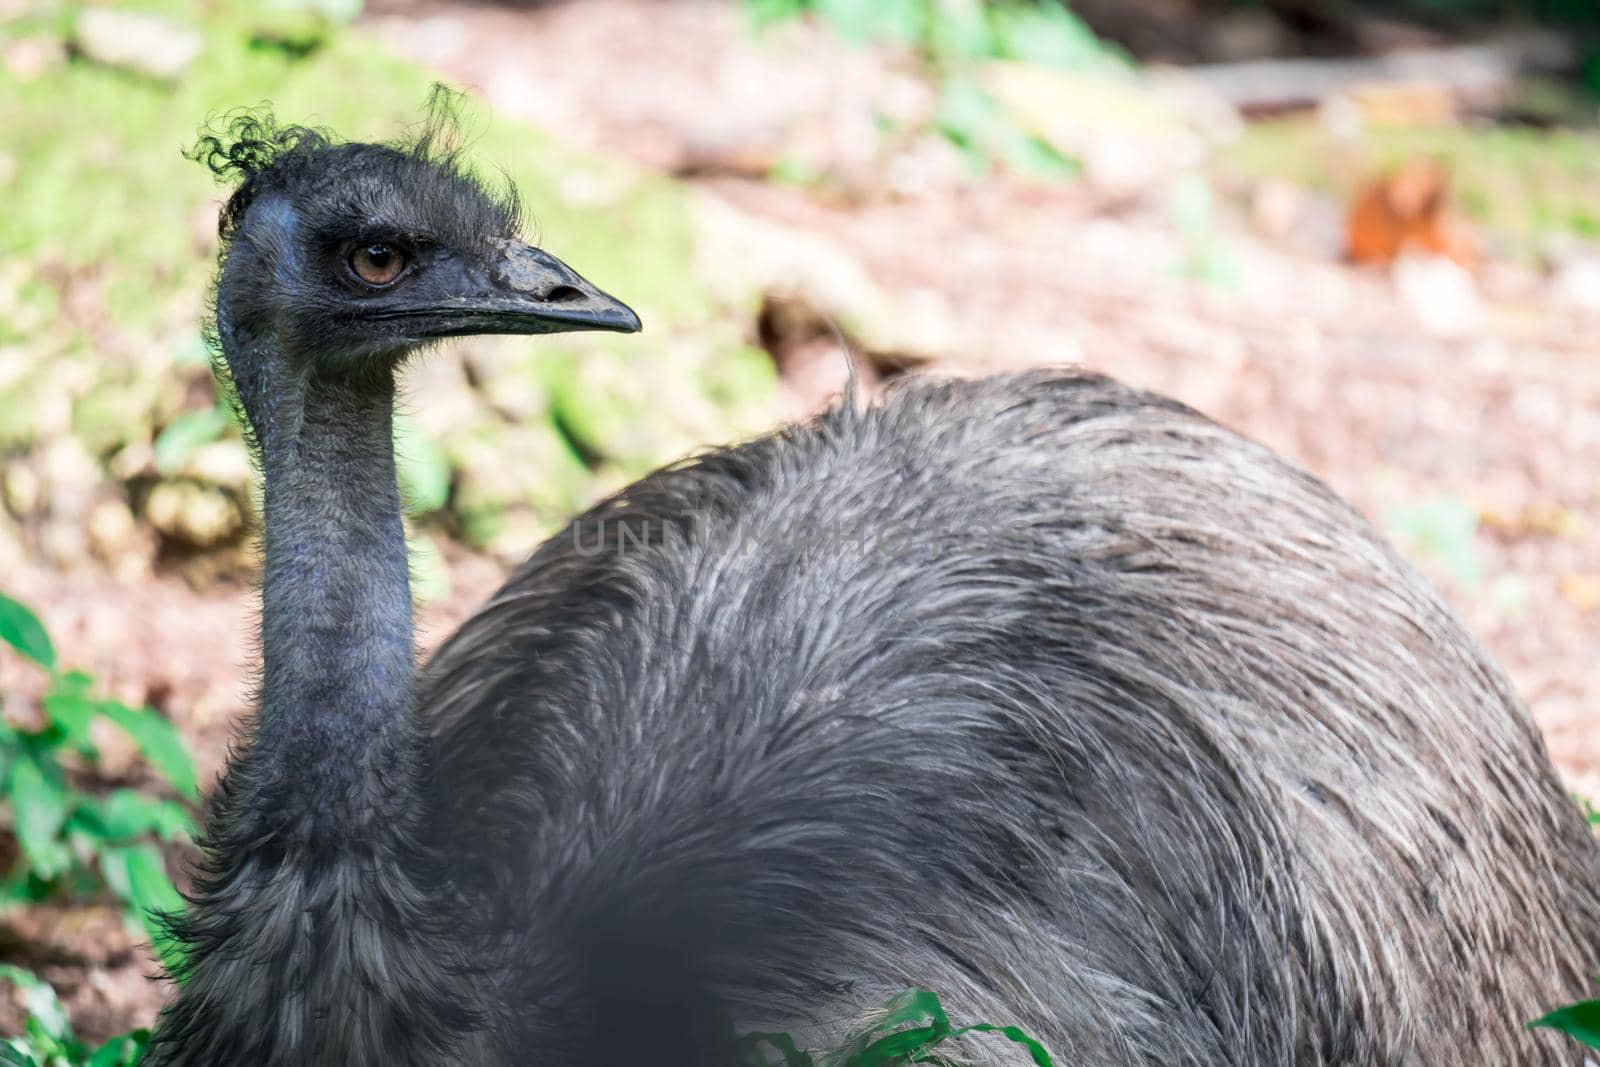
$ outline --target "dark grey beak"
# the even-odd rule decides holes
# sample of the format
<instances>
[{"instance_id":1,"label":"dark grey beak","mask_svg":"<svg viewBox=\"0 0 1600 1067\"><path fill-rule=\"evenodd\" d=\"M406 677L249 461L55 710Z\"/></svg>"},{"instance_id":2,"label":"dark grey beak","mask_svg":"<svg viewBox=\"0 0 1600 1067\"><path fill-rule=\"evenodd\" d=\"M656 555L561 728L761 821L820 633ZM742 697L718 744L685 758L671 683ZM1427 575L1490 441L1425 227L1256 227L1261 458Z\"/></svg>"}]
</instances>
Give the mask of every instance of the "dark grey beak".
<instances>
[{"instance_id":1,"label":"dark grey beak","mask_svg":"<svg viewBox=\"0 0 1600 1067\"><path fill-rule=\"evenodd\" d=\"M642 329L638 316L622 302L598 289L557 258L539 249L515 241L506 241L501 244L502 258L490 271L497 290L512 302L509 313L548 323L553 331L592 329L631 333Z\"/></svg>"},{"instance_id":2,"label":"dark grey beak","mask_svg":"<svg viewBox=\"0 0 1600 1067\"><path fill-rule=\"evenodd\" d=\"M456 275L446 298L385 312L385 317L402 317L418 321L420 336L439 337L493 334L535 334L595 330L631 333L642 329L638 316L622 302L598 289L553 255L515 240L499 240L483 274L473 267Z\"/></svg>"}]
</instances>

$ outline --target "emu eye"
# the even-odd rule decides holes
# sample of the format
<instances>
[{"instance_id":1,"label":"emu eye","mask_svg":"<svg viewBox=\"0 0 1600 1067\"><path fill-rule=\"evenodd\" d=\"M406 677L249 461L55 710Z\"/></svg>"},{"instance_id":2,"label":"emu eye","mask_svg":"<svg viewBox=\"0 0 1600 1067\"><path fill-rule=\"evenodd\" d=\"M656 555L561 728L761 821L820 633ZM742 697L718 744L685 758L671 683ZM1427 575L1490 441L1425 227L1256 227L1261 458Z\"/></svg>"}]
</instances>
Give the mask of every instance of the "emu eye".
<instances>
[{"instance_id":1,"label":"emu eye","mask_svg":"<svg viewBox=\"0 0 1600 1067\"><path fill-rule=\"evenodd\" d=\"M352 271L365 283L375 286L384 286L396 281L408 261L402 250L391 244L376 242L355 249L350 255L349 262Z\"/></svg>"}]
</instances>

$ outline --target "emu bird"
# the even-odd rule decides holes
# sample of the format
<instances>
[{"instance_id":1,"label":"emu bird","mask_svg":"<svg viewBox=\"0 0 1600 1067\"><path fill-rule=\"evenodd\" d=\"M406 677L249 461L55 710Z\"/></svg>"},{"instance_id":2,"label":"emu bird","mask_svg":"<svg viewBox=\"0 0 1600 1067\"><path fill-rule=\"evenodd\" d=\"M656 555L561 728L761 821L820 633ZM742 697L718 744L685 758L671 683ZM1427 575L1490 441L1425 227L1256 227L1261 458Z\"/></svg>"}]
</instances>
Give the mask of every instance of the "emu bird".
<instances>
[{"instance_id":1,"label":"emu bird","mask_svg":"<svg viewBox=\"0 0 1600 1067\"><path fill-rule=\"evenodd\" d=\"M1077 371L1038 372L970 382L907 381L864 410L848 402L801 426L665 468L599 505L549 542L414 677L411 603L390 436L396 374L408 353L449 335L639 328L633 312L519 238L515 206L478 183L436 136L377 146L242 118L199 153L239 184L222 214L216 333L265 474L260 709L212 797L204 867L177 930L189 960L149 1053L153 1065L726 1064L725 1027L785 1030L821 1041L908 986L935 989L961 1017L1021 1024L1066 1064L1094 1067L1572 1064L1562 1040L1519 1024L1580 992L1600 967L1600 861L1528 715L1477 643L1374 531L1314 478L1174 402ZM962 1063L1002 1062L975 1042Z\"/></svg>"}]
</instances>

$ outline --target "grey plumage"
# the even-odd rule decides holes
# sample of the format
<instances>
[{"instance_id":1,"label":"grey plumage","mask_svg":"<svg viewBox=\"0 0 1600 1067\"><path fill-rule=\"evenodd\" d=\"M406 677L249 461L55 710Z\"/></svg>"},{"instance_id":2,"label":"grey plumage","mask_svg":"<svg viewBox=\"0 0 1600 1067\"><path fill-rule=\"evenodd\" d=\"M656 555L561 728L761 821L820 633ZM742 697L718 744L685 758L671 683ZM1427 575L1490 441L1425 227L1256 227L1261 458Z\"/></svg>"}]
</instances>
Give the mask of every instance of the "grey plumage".
<instances>
[{"instance_id":1,"label":"grey plumage","mask_svg":"<svg viewBox=\"0 0 1600 1067\"><path fill-rule=\"evenodd\" d=\"M1441 602L1373 530L1312 477L1179 405L1082 372L1041 372L973 382L909 380L863 411L844 404L806 425L666 468L598 506L541 548L411 683L403 549L386 450L391 362L342 359L362 325L315 299L230 317L230 272L259 269L305 193L288 184L241 207L218 307L230 365L261 444L268 487L262 715L221 786L210 830L210 861L183 932L194 949L188 982L159 1027L153 1063L373 1063L706 1064L719 1062L720 1020L825 1038L908 985L936 989L959 1017L1021 1023L1068 1065L1227 1067L1579 1063L1560 1037L1522 1033L1524 1020L1581 992L1600 965L1600 865L1586 826L1558 783L1536 730L1502 676ZM400 204L423 153L346 176ZM316 143L289 162L322 175L352 158ZM245 173L270 188L278 153ZM1003 1062L974 1040L967 1063Z\"/></svg>"}]
</instances>

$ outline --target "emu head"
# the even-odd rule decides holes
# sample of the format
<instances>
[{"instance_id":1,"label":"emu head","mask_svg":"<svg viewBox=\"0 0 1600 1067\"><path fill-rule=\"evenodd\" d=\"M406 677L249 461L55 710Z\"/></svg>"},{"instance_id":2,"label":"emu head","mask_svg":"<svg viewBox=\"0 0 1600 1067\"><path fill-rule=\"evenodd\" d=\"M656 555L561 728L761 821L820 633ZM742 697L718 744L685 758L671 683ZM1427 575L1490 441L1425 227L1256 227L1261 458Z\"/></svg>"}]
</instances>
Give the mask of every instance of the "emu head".
<instances>
[{"instance_id":1,"label":"emu head","mask_svg":"<svg viewBox=\"0 0 1600 1067\"><path fill-rule=\"evenodd\" d=\"M334 380L386 373L407 354L430 341L460 335L542 333L581 330L637 331L641 324L630 308L591 285L558 259L520 240L516 193L491 190L462 165L446 113L414 140L392 144L339 143L322 130L275 126L270 117L247 113L234 117L226 131L206 134L190 154L221 177L240 183L221 214L222 261L217 290L217 327L230 372L253 419L252 389L310 374Z\"/></svg>"}]
</instances>

